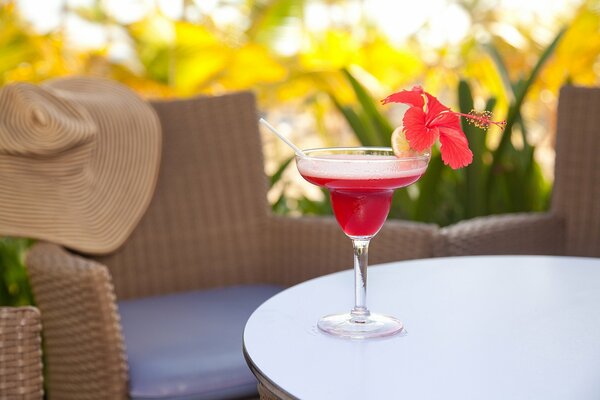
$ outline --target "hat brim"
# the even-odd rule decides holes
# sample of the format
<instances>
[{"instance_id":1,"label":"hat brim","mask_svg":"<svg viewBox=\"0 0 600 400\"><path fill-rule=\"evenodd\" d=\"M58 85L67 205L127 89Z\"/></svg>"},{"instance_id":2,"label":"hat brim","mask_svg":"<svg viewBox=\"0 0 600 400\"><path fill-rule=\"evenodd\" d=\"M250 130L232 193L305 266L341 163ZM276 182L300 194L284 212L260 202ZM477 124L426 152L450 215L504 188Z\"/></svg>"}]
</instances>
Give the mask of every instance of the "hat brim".
<instances>
[{"instance_id":1,"label":"hat brim","mask_svg":"<svg viewBox=\"0 0 600 400\"><path fill-rule=\"evenodd\" d=\"M158 177L162 144L160 122L152 107L129 89L118 83L103 79L81 77L52 80L41 85L40 90L45 90L62 101L69 102L86 110L97 128L92 145L86 160L75 159L82 156L65 151L52 157L33 157L28 160L21 157L0 155L0 164L5 168L0 173L0 233L4 235L28 237L50 241L88 254L107 254L121 246L135 228L151 201Z\"/></svg>"}]
</instances>

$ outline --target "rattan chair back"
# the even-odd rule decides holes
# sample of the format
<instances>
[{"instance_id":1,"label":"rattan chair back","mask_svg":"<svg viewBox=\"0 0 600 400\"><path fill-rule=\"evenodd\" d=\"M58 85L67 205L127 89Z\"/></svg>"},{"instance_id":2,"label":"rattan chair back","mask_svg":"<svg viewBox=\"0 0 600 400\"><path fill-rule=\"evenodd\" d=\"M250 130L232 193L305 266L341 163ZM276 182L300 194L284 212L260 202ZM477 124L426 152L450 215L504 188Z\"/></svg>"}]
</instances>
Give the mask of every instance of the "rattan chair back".
<instances>
[{"instance_id":1,"label":"rattan chair back","mask_svg":"<svg viewBox=\"0 0 600 400\"><path fill-rule=\"evenodd\" d=\"M566 237L565 254L572 256L589 256L600 257L600 88L589 88L566 86L561 89L558 108L555 179L552 202L552 211L564 219L566 226Z\"/></svg>"},{"instance_id":2,"label":"rattan chair back","mask_svg":"<svg viewBox=\"0 0 600 400\"><path fill-rule=\"evenodd\" d=\"M215 97L201 97L152 103L161 121L163 133L163 151L157 187L152 201L144 217L123 247L111 255L95 258L110 268L114 281L117 297L121 299L226 285L269 281L261 272L261 256L264 250L264 241L259 236L268 216L267 183L263 167L262 146L258 128L254 96L249 91Z\"/></svg>"}]
</instances>

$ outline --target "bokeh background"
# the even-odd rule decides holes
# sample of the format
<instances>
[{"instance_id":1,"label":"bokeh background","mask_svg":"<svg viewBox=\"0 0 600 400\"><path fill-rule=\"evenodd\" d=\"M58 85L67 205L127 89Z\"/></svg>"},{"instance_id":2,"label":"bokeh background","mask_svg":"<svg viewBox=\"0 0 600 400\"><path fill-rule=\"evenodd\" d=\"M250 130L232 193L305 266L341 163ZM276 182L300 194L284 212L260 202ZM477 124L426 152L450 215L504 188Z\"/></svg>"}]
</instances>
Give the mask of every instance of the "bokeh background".
<instances>
[{"instance_id":1,"label":"bokeh background","mask_svg":"<svg viewBox=\"0 0 600 400\"><path fill-rule=\"evenodd\" d=\"M0 67L2 84L17 81L38 82L66 75L102 76L122 82L147 98L168 98L219 94L236 90L254 90L261 113L302 147L353 145L388 145L392 129L400 124L405 109L400 105L381 106L379 100L390 93L419 84L457 111L492 110L496 118L508 120L504 131L493 128L486 132L464 126L476 159L470 167L455 172L443 166L436 150L427 173L419 183L395 194L391 217L438 223L443 226L476 216L517 211L543 211L549 206L553 176L555 114L560 86L567 84L594 86L600 84L600 0L424 0L414 1L366 0L2 0L0 11ZM271 183L269 198L275 212L289 215L330 213L327 195L299 179L289 149L265 131L264 136L265 168ZM32 241L1 238L0 243L0 304L23 304L31 302L21 256Z\"/></svg>"}]
</instances>

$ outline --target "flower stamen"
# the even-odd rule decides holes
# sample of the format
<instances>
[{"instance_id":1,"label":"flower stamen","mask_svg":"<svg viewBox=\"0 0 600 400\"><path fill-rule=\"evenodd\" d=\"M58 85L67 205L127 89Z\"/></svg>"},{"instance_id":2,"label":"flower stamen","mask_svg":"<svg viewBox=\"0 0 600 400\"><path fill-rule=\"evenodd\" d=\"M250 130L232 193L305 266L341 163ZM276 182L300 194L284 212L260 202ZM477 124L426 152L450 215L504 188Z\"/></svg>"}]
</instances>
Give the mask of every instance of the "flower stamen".
<instances>
[{"instance_id":1,"label":"flower stamen","mask_svg":"<svg viewBox=\"0 0 600 400\"><path fill-rule=\"evenodd\" d=\"M471 124L483 130L486 130L492 125L498 126L502 131L506 125L506 121L492 121L492 112L487 110L481 111L472 110L467 114L457 112L453 112L456 116L464 117Z\"/></svg>"}]
</instances>

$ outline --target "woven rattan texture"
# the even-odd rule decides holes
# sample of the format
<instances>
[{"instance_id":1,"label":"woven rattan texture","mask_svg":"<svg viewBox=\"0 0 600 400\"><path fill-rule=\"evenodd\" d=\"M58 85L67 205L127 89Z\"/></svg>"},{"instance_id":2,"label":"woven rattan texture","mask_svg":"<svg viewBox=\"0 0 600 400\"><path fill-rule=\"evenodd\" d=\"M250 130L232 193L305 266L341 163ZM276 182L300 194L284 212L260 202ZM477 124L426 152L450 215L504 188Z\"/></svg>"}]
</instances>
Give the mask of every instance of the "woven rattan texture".
<instances>
[{"instance_id":1,"label":"woven rattan texture","mask_svg":"<svg viewBox=\"0 0 600 400\"><path fill-rule=\"evenodd\" d=\"M0 400L34 400L43 398L42 356L41 347L41 323L39 311L33 307L0 307Z\"/></svg>"},{"instance_id":2,"label":"woven rattan texture","mask_svg":"<svg viewBox=\"0 0 600 400\"><path fill-rule=\"evenodd\" d=\"M405 221L389 220L384 226L378 234L372 241L369 254L370 264L374 264L402 260L415 259L433 257L435 254L435 249L439 244L438 228L437 225L431 224L417 223Z\"/></svg>"},{"instance_id":3,"label":"woven rattan texture","mask_svg":"<svg viewBox=\"0 0 600 400\"><path fill-rule=\"evenodd\" d=\"M202 97L186 100L153 103L161 121L163 132L163 155L156 192L148 211L126 244L114 254L97 259L110 268L114 280L117 295L120 299L240 283L262 282L266 280L262 261L265 240L261 236L265 228L268 206L266 198L267 183L263 168L262 149L258 127L254 96L250 93L240 93L216 97Z\"/></svg>"},{"instance_id":4,"label":"woven rattan texture","mask_svg":"<svg viewBox=\"0 0 600 400\"><path fill-rule=\"evenodd\" d=\"M490 254L522 254L559 255L564 253L564 223L562 219L550 213L523 213L477 218L440 229L440 234L443 247L437 249L437 256L481 255Z\"/></svg>"},{"instance_id":5,"label":"woven rattan texture","mask_svg":"<svg viewBox=\"0 0 600 400\"><path fill-rule=\"evenodd\" d=\"M70 254L57 245L39 243L32 248L27 257L27 264L35 298L42 315L43 333L45 344L45 354L48 365L47 386L49 398L65 400L74 399L119 399L126 398L127 388L127 367L122 336L111 281L106 267L94 262Z\"/></svg>"},{"instance_id":6,"label":"woven rattan texture","mask_svg":"<svg viewBox=\"0 0 600 400\"><path fill-rule=\"evenodd\" d=\"M566 219L566 255L600 257L600 94L600 88L586 88L567 86L560 91L558 111L555 180L552 204L552 210Z\"/></svg>"},{"instance_id":7,"label":"woven rattan texture","mask_svg":"<svg viewBox=\"0 0 600 400\"><path fill-rule=\"evenodd\" d=\"M350 239L344 235L334 218L312 217L291 218L287 217L271 217L267 231L269 240L265 260L276 283L290 285L325 274L346 269L352 268L352 245ZM434 239L437 231L435 226L397 221L387 221L381 231L371 242L368 261L373 264L397 260L429 257L433 256Z\"/></svg>"},{"instance_id":8,"label":"woven rattan texture","mask_svg":"<svg viewBox=\"0 0 600 400\"><path fill-rule=\"evenodd\" d=\"M274 217L270 219L267 231L268 248L265 252L265 261L275 276L275 282L287 285L291 285L316 276L352 267L352 248L349 239L343 233L333 218L305 217L298 218Z\"/></svg>"}]
</instances>

